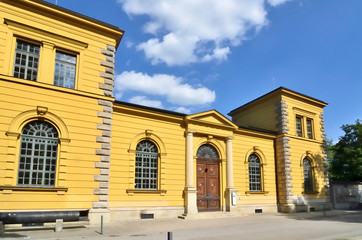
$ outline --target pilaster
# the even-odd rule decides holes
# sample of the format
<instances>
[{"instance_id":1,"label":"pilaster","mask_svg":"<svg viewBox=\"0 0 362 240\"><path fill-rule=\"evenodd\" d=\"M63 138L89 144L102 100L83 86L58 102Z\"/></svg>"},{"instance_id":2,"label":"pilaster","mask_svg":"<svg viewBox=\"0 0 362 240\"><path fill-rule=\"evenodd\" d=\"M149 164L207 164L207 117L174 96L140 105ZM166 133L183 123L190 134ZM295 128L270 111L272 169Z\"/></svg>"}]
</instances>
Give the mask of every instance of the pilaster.
<instances>
[{"instance_id":1,"label":"pilaster","mask_svg":"<svg viewBox=\"0 0 362 240\"><path fill-rule=\"evenodd\" d=\"M198 212L197 207L197 189L195 188L194 181L194 174L193 153L193 137L194 131L192 131L188 130L187 132L186 130L186 185L184 190L185 204L185 213L187 214L191 214L196 213Z\"/></svg>"},{"instance_id":2,"label":"pilaster","mask_svg":"<svg viewBox=\"0 0 362 240\"><path fill-rule=\"evenodd\" d=\"M233 166L233 154L232 143L233 137L227 137L226 140L226 190L225 192L226 196L225 195L226 203L226 211L231 211L229 212L235 211L237 210L236 205L233 205L233 194L236 194L237 190L234 187Z\"/></svg>"}]
</instances>

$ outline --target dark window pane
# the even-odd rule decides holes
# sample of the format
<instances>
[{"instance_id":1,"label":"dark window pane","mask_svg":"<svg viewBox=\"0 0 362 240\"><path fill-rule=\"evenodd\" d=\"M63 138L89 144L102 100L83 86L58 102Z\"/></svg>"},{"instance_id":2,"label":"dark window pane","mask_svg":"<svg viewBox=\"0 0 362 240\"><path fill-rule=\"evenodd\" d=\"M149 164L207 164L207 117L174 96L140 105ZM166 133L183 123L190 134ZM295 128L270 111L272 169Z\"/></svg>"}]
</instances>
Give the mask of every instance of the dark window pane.
<instances>
[{"instance_id":1,"label":"dark window pane","mask_svg":"<svg viewBox=\"0 0 362 240\"><path fill-rule=\"evenodd\" d=\"M13 76L19 78L35 81L37 80L38 64L39 58L39 54L40 46L18 40L17 41L17 46L15 52L14 67L13 72Z\"/></svg>"},{"instance_id":2,"label":"dark window pane","mask_svg":"<svg viewBox=\"0 0 362 240\"><path fill-rule=\"evenodd\" d=\"M40 186L54 186L55 178L55 172L58 141L58 134L55 128L51 125L42 121L34 121L29 123L23 128L21 140L21 146L19 159L18 180L18 185L33 186L33 187Z\"/></svg>"},{"instance_id":3,"label":"dark window pane","mask_svg":"<svg viewBox=\"0 0 362 240\"><path fill-rule=\"evenodd\" d=\"M153 190L157 190L157 181L158 175L157 177L158 161L158 153L156 145L149 141L141 141L136 148L136 160L135 167L136 165L135 174L135 188L138 189ZM155 172L155 174L148 174L151 172ZM150 184L153 182L154 184Z\"/></svg>"}]
</instances>

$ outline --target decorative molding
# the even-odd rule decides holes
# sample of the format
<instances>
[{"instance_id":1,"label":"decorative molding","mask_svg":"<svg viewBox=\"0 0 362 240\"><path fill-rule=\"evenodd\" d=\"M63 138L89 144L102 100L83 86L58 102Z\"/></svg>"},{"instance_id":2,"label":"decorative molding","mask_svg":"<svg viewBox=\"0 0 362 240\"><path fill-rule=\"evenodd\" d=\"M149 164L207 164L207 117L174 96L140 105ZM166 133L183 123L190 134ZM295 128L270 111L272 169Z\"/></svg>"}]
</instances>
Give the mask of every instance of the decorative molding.
<instances>
[{"instance_id":1,"label":"decorative molding","mask_svg":"<svg viewBox=\"0 0 362 240\"><path fill-rule=\"evenodd\" d=\"M270 191L245 191L245 193L247 196L255 194L255 195L259 195L258 194L267 196L269 192Z\"/></svg>"},{"instance_id":2,"label":"decorative molding","mask_svg":"<svg viewBox=\"0 0 362 240\"><path fill-rule=\"evenodd\" d=\"M19 191L29 191L46 192L56 192L60 191L63 192L67 192L68 190L68 188L59 188L55 187L53 188L37 187L39 188L33 187L28 187L10 186L0 186L0 190L4 190Z\"/></svg>"},{"instance_id":3,"label":"decorative molding","mask_svg":"<svg viewBox=\"0 0 362 240\"><path fill-rule=\"evenodd\" d=\"M236 137L231 136L227 136L229 137L226 137L226 141L231 141Z\"/></svg>"},{"instance_id":4,"label":"decorative molding","mask_svg":"<svg viewBox=\"0 0 362 240\"><path fill-rule=\"evenodd\" d=\"M29 110L21 113L14 117L10 124L7 132L10 133L18 133L20 134L23 127L24 126L29 122L42 118L42 120L46 120L57 128L59 134L59 138L62 138L69 139L69 132L66 125L61 118L49 111L48 112L48 108L39 106L35 109ZM42 114L44 115L40 115L39 112Z\"/></svg>"},{"instance_id":5,"label":"decorative molding","mask_svg":"<svg viewBox=\"0 0 362 240\"><path fill-rule=\"evenodd\" d=\"M59 142L62 143L70 143L71 141L71 139L67 138L59 138Z\"/></svg>"},{"instance_id":6,"label":"decorative molding","mask_svg":"<svg viewBox=\"0 0 362 240\"><path fill-rule=\"evenodd\" d=\"M293 111L297 114L299 115L303 115L308 117L315 118L313 117L317 114L314 112L308 111L297 107L293 107Z\"/></svg>"},{"instance_id":7,"label":"decorative molding","mask_svg":"<svg viewBox=\"0 0 362 240\"><path fill-rule=\"evenodd\" d=\"M131 196L135 194L160 194L161 196L165 196L167 192L167 190L149 190L133 189L128 189L127 188L126 193Z\"/></svg>"},{"instance_id":8,"label":"decorative molding","mask_svg":"<svg viewBox=\"0 0 362 240\"><path fill-rule=\"evenodd\" d=\"M16 132L8 132L7 130L6 134L8 137L12 137L18 139L20 137L20 133Z\"/></svg>"},{"instance_id":9,"label":"decorative molding","mask_svg":"<svg viewBox=\"0 0 362 240\"><path fill-rule=\"evenodd\" d=\"M152 134L153 130L146 129L145 132L146 138L150 138Z\"/></svg>"},{"instance_id":10,"label":"decorative molding","mask_svg":"<svg viewBox=\"0 0 362 240\"><path fill-rule=\"evenodd\" d=\"M38 116L43 117L48 112L48 108L46 107L41 106L37 106L37 112Z\"/></svg>"},{"instance_id":11,"label":"decorative molding","mask_svg":"<svg viewBox=\"0 0 362 240\"><path fill-rule=\"evenodd\" d=\"M249 156L254 153L259 156L260 163L262 166L266 166L267 164L267 159L264 154L260 149L258 146L254 146L253 148L249 149L245 155L244 164L249 164Z\"/></svg>"},{"instance_id":12,"label":"decorative molding","mask_svg":"<svg viewBox=\"0 0 362 240\"><path fill-rule=\"evenodd\" d=\"M161 157L167 156L167 151L164 143L160 137L151 130L148 129L138 134L132 139L128 149L128 152L131 154L135 154L137 145L139 142L146 139L151 141L154 143L155 143L159 150L159 156L163 156ZM133 157L134 156L130 157L133 158Z\"/></svg>"}]
</instances>

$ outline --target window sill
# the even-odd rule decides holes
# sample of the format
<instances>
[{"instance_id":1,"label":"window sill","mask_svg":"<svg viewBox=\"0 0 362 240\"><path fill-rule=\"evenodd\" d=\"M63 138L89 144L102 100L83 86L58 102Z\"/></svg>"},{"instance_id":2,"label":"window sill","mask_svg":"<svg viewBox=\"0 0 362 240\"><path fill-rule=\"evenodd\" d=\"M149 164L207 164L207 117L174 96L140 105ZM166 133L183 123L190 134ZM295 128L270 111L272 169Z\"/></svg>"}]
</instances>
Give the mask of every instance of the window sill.
<instances>
[{"instance_id":1,"label":"window sill","mask_svg":"<svg viewBox=\"0 0 362 240\"><path fill-rule=\"evenodd\" d=\"M27 191L46 192L57 192L59 196L60 195L66 194L64 193L68 191L68 188L59 188L53 187L55 188L45 187L29 187L11 186L0 186L0 190L2 190L4 194L11 194L13 190L14 191Z\"/></svg>"},{"instance_id":2,"label":"window sill","mask_svg":"<svg viewBox=\"0 0 362 240\"><path fill-rule=\"evenodd\" d=\"M297 139L310 142L317 143L323 143L323 140L318 140L314 138L312 139L304 137L300 137L296 135L288 134L286 134L286 135L295 139Z\"/></svg>"},{"instance_id":3,"label":"window sill","mask_svg":"<svg viewBox=\"0 0 362 240\"><path fill-rule=\"evenodd\" d=\"M269 191L247 191L244 193L248 196L249 195L260 194L260 195L264 194L265 196L268 195Z\"/></svg>"},{"instance_id":4,"label":"window sill","mask_svg":"<svg viewBox=\"0 0 362 240\"><path fill-rule=\"evenodd\" d=\"M318 194L321 192L315 191L311 192L302 192L303 195L309 195Z\"/></svg>"},{"instance_id":5,"label":"window sill","mask_svg":"<svg viewBox=\"0 0 362 240\"><path fill-rule=\"evenodd\" d=\"M135 194L159 194L161 196L165 196L167 191L168 190L149 190L133 189L127 189L126 192L131 196Z\"/></svg>"}]
</instances>

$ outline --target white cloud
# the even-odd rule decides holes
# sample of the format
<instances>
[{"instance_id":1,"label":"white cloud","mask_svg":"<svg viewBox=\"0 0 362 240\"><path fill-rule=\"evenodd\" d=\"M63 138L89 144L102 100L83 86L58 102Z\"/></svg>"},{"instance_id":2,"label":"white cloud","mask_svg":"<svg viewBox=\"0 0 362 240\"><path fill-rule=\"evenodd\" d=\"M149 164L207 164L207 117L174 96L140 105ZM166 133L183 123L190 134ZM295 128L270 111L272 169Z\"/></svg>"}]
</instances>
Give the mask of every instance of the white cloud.
<instances>
[{"instance_id":1,"label":"white cloud","mask_svg":"<svg viewBox=\"0 0 362 240\"><path fill-rule=\"evenodd\" d=\"M129 98L129 102L136 104L152 107L159 108L163 108L162 103L161 101L154 100L150 100L145 96L135 96L130 99Z\"/></svg>"},{"instance_id":2,"label":"white cloud","mask_svg":"<svg viewBox=\"0 0 362 240\"><path fill-rule=\"evenodd\" d=\"M276 6L291 0L179 0L118 0L122 5L125 12L129 15L147 15L150 20L144 24L143 29L146 33L152 33L154 36L146 41L137 45L137 49L144 52L147 59L151 60L152 64L165 63L170 66L175 65L184 65L197 62L208 62L214 60L225 60L231 52L230 47L240 45L246 38L247 32L251 30L258 30L267 25L268 21L266 17L267 13L265 9L266 2L272 6Z\"/></svg>"},{"instance_id":3,"label":"white cloud","mask_svg":"<svg viewBox=\"0 0 362 240\"><path fill-rule=\"evenodd\" d=\"M160 74L156 74L152 76L142 73L137 73L134 71L126 71L121 74L116 76L115 83L115 96L122 96L122 93L129 90L138 91L148 95L154 95L166 97L168 102L181 106L202 105L211 103L216 99L215 92L205 87L194 87L184 82L184 79L172 75Z\"/></svg>"},{"instance_id":4,"label":"white cloud","mask_svg":"<svg viewBox=\"0 0 362 240\"><path fill-rule=\"evenodd\" d=\"M131 41L126 41L125 45L126 45L127 48L130 48L134 46L134 43Z\"/></svg>"},{"instance_id":5,"label":"white cloud","mask_svg":"<svg viewBox=\"0 0 362 240\"><path fill-rule=\"evenodd\" d=\"M269 4L273 6L277 6L286 2L290 1L292 0L267 0Z\"/></svg>"},{"instance_id":6,"label":"white cloud","mask_svg":"<svg viewBox=\"0 0 362 240\"><path fill-rule=\"evenodd\" d=\"M187 114L191 114L191 110L187 108L183 107L176 107L178 108L173 108L172 111L174 111Z\"/></svg>"}]
</instances>

